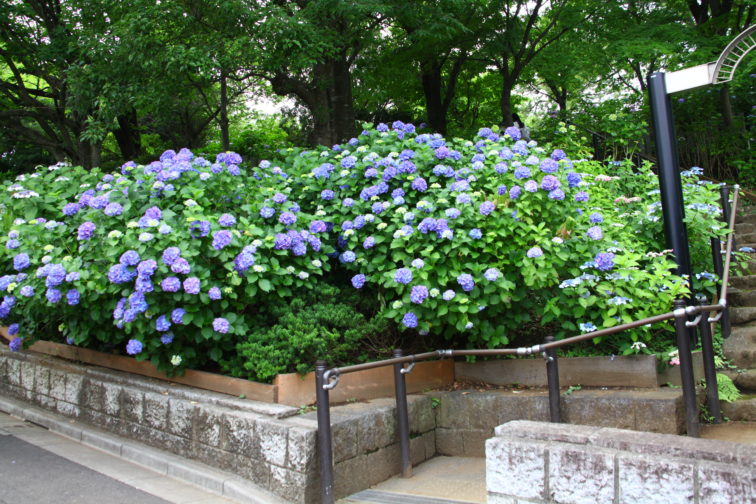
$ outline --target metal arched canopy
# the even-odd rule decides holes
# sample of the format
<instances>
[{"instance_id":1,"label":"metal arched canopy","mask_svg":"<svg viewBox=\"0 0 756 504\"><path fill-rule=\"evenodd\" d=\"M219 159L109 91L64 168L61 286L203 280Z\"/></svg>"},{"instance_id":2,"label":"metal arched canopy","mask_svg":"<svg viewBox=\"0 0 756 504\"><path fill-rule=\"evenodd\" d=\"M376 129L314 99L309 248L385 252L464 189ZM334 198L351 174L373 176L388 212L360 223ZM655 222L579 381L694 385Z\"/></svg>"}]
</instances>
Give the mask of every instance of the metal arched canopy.
<instances>
[{"instance_id":1,"label":"metal arched canopy","mask_svg":"<svg viewBox=\"0 0 756 504\"><path fill-rule=\"evenodd\" d=\"M731 80L738 65L742 60L756 45L756 25L752 25L742 32L730 42L721 54L717 61L665 74L665 82L667 94L671 94L677 92L715 84L725 83Z\"/></svg>"}]
</instances>

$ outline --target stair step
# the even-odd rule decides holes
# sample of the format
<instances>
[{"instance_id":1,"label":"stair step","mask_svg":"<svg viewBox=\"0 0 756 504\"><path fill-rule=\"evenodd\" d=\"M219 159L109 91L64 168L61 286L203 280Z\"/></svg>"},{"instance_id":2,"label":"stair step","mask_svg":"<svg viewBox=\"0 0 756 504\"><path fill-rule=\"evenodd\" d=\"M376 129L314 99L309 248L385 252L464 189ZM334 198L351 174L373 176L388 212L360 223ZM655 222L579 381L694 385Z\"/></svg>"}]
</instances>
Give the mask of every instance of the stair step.
<instances>
[{"instance_id":1,"label":"stair step","mask_svg":"<svg viewBox=\"0 0 756 504\"><path fill-rule=\"evenodd\" d=\"M738 244L743 243L756 243L756 233L750 233L746 234L742 234L744 235L736 234L735 239ZM740 245L737 246L740 247Z\"/></svg>"},{"instance_id":2,"label":"stair step","mask_svg":"<svg viewBox=\"0 0 756 504\"><path fill-rule=\"evenodd\" d=\"M756 421L756 397L747 397L731 403L722 402L721 405L722 414L727 417L732 421Z\"/></svg>"},{"instance_id":3,"label":"stair step","mask_svg":"<svg viewBox=\"0 0 756 504\"><path fill-rule=\"evenodd\" d=\"M741 223L756 224L756 213L749 213L745 215L738 215L736 218L736 223Z\"/></svg>"},{"instance_id":4,"label":"stair step","mask_svg":"<svg viewBox=\"0 0 756 504\"><path fill-rule=\"evenodd\" d=\"M730 286L735 288L747 290L756 289L756 275L746 275L742 276L736 276L730 278Z\"/></svg>"},{"instance_id":5,"label":"stair step","mask_svg":"<svg viewBox=\"0 0 756 504\"><path fill-rule=\"evenodd\" d=\"M735 384L741 392L745 393L749 393L753 394L756 393L756 369L747 369L737 373L733 380Z\"/></svg>"},{"instance_id":6,"label":"stair step","mask_svg":"<svg viewBox=\"0 0 756 504\"><path fill-rule=\"evenodd\" d=\"M736 223L735 228L736 237L742 234L752 233L756 232L756 223Z\"/></svg>"},{"instance_id":7,"label":"stair step","mask_svg":"<svg viewBox=\"0 0 756 504\"><path fill-rule=\"evenodd\" d=\"M725 357L734 365L740 368L749 369L756 366L756 326L752 325L745 325L747 326L734 327L729 338L725 339L722 347Z\"/></svg>"},{"instance_id":8,"label":"stair step","mask_svg":"<svg viewBox=\"0 0 756 504\"><path fill-rule=\"evenodd\" d=\"M748 290L733 288L728 291L728 301L732 306L741 307L756 307L756 289Z\"/></svg>"},{"instance_id":9,"label":"stair step","mask_svg":"<svg viewBox=\"0 0 756 504\"><path fill-rule=\"evenodd\" d=\"M731 307L729 311L731 323L734 325L744 324L745 323L756 320L756 307L747 306L745 307Z\"/></svg>"}]
</instances>

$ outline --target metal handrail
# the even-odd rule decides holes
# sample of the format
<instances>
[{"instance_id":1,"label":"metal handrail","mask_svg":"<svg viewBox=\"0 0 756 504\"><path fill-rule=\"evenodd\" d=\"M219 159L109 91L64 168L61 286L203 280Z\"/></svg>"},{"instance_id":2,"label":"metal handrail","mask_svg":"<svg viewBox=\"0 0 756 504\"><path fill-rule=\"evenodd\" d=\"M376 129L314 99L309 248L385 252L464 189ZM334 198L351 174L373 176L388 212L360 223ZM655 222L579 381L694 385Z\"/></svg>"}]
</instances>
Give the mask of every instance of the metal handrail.
<instances>
[{"instance_id":1,"label":"metal handrail","mask_svg":"<svg viewBox=\"0 0 756 504\"><path fill-rule=\"evenodd\" d=\"M709 356L713 366L713 353L709 323L718 321L727 310L727 295L739 186L735 184L732 206L729 216L725 263L718 302L714 304L685 306L685 301L677 300L673 311L631 322L555 341L552 336L547 337L545 343L528 347L493 349L468 349L464 350L444 349L404 356L401 350L395 350L392 358L372 362L328 369L324 360L316 363L316 383L317 409L323 503L330 504L334 503L333 488L333 464L331 448L330 410L328 392L337 386L341 375L345 374L388 366L394 366L402 471L404 477L412 476L409 449L409 434L405 379L405 375L411 372L416 362L431 359L464 356L528 355L542 353L546 361L549 395L550 416L552 422L561 422L561 416L556 349L573 344L668 320L675 319L675 324L686 413L687 434L697 438L699 430L697 406L690 345L691 333L698 325L701 329L705 362ZM713 368L705 364L705 371L709 409L716 420L720 417L715 374ZM707 323L701 324L704 313L719 312L717 317L707 317ZM724 205L729 206L729 201L725 200ZM411 366L403 368L407 362Z\"/></svg>"}]
</instances>

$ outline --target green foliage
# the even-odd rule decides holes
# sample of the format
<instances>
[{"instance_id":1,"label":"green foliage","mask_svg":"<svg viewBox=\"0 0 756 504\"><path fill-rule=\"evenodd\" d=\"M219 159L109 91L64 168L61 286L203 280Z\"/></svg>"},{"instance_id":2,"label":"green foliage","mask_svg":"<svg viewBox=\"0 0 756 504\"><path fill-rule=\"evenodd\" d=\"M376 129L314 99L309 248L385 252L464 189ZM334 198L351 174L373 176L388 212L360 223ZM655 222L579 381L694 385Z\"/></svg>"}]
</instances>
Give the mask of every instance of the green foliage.
<instances>
[{"instance_id":1,"label":"green foliage","mask_svg":"<svg viewBox=\"0 0 756 504\"><path fill-rule=\"evenodd\" d=\"M724 401L730 403L739 400L742 395L733 382L731 378L726 375L721 373L717 373L716 376L718 393L720 401Z\"/></svg>"},{"instance_id":2,"label":"green foliage","mask_svg":"<svg viewBox=\"0 0 756 504\"><path fill-rule=\"evenodd\" d=\"M274 309L273 326L254 328L236 346L237 354L232 360L223 364L223 371L234 376L246 377L259 381L270 381L275 375L293 370L299 373L312 371L317 360L327 360L332 366L360 360L361 340L377 337L388 330L387 320L379 318L368 319L351 305L338 301L341 296L338 289L321 284L316 292L306 296L293 298L288 306Z\"/></svg>"}]
</instances>

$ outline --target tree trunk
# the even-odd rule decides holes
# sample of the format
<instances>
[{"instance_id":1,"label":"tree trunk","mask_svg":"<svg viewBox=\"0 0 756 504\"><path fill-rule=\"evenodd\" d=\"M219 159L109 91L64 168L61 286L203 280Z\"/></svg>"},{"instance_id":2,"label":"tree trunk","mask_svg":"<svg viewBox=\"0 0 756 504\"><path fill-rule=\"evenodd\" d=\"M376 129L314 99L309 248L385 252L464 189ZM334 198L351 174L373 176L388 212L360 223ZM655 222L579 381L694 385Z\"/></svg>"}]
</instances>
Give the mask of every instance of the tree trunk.
<instances>
[{"instance_id":1,"label":"tree trunk","mask_svg":"<svg viewBox=\"0 0 756 504\"><path fill-rule=\"evenodd\" d=\"M500 96L500 107L502 120L501 125L503 127L508 127L514 124L511 100L511 95L513 84L506 79L505 79L502 85Z\"/></svg>"},{"instance_id":2,"label":"tree trunk","mask_svg":"<svg viewBox=\"0 0 756 504\"><path fill-rule=\"evenodd\" d=\"M220 84L220 123L222 150L226 151L230 150L229 126L228 115L228 102L227 79L227 75L225 69L221 69Z\"/></svg>"},{"instance_id":3,"label":"tree trunk","mask_svg":"<svg viewBox=\"0 0 756 504\"><path fill-rule=\"evenodd\" d=\"M141 152L141 142L140 133L138 129L138 120L136 110L132 108L127 114L122 115L117 118L118 127L113 132L121 153L123 161L132 160L138 157Z\"/></svg>"},{"instance_id":4,"label":"tree trunk","mask_svg":"<svg viewBox=\"0 0 756 504\"><path fill-rule=\"evenodd\" d=\"M351 75L346 53L347 52L343 52L331 62L332 87L329 91L331 104L332 123L334 127L335 138L334 143L346 141L354 136L356 132L355 121L356 123L353 98Z\"/></svg>"},{"instance_id":5,"label":"tree trunk","mask_svg":"<svg viewBox=\"0 0 756 504\"><path fill-rule=\"evenodd\" d=\"M733 116L731 100L729 90L728 84L723 84L720 88L719 93L721 109L723 118L724 126L727 129L731 127L733 123Z\"/></svg>"},{"instance_id":6,"label":"tree trunk","mask_svg":"<svg viewBox=\"0 0 756 504\"><path fill-rule=\"evenodd\" d=\"M428 123L432 130L443 135L447 134L447 126L446 109L444 105L441 93L442 78L441 73L441 67L435 62L421 65L421 77L423 90L425 98Z\"/></svg>"}]
</instances>

